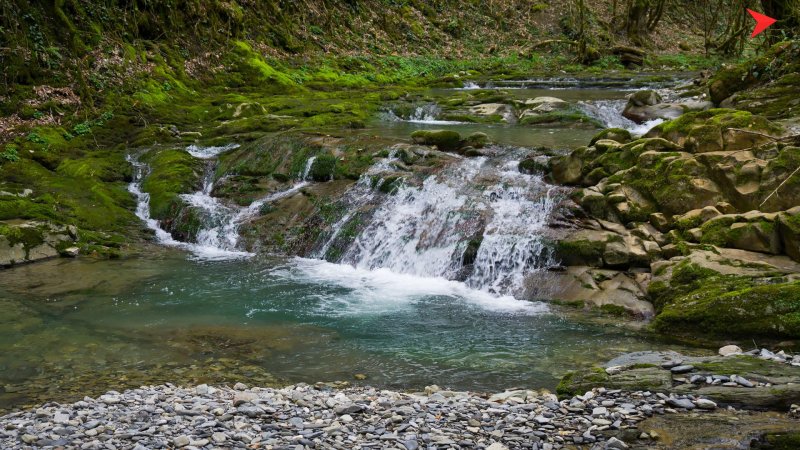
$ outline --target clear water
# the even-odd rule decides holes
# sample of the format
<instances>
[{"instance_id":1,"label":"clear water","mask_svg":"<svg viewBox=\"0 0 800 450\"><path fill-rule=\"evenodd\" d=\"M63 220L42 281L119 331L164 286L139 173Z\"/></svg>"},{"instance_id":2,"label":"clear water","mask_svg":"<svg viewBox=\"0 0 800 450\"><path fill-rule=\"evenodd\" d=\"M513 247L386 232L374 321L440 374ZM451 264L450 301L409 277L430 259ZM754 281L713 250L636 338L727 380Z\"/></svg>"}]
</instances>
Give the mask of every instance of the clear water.
<instances>
[{"instance_id":1,"label":"clear water","mask_svg":"<svg viewBox=\"0 0 800 450\"><path fill-rule=\"evenodd\" d=\"M214 381L256 383L259 379L237 369L241 366L262 369L285 382L351 380L356 372L370 377L363 383L398 388L418 388L434 383L452 388L491 391L513 386L554 387L560 375L572 368L609 359L625 351L658 348L661 344L615 326L580 325L559 317L541 303L494 296L454 281L397 274L385 269L371 271L317 260L260 258L226 261L196 261L173 249L156 249L126 261L53 260L0 273L0 308L4 311L0 333L0 407L20 406L42 398L61 399L74 389L73 398L129 384ZM217 369L227 359L234 361L234 368Z\"/></svg>"}]
</instances>

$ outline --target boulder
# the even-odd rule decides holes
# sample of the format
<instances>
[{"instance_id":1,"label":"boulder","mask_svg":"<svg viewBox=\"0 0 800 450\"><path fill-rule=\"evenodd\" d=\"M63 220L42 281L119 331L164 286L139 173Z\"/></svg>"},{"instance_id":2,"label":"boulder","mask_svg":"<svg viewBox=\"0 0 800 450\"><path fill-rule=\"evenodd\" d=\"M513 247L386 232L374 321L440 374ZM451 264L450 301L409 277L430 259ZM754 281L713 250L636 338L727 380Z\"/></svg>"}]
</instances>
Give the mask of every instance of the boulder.
<instances>
[{"instance_id":1,"label":"boulder","mask_svg":"<svg viewBox=\"0 0 800 450\"><path fill-rule=\"evenodd\" d=\"M11 244L5 236L0 235L0 266L8 266L24 262L26 259L26 252L22 242Z\"/></svg>"},{"instance_id":2,"label":"boulder","mask_svg":"<svg viewBox=\"0 0 800 450\"><path fill-rule=\"evenodd\" d=\"M657 119L671 120L677 118L684 113L684 109L680 105L670 104L661 104L654 106L634 106L628 105L624 110L622 115L636 123L641 124Z\"/></svg>"},{"instance_id":3,"label":"boulder","mask_svg":"<svg viewBox=\"0 0 800 450\"><path fill-rule=\"evenodd\" d=\"M796 207L782 213L778 216L777 223L782 246L785 253L790 257L796 261L800 261L800 207Z\"/></svg>"},{"instance_id":4,"label":"boulder","mask_svg":"<svg viewBox=\"0 0 800 450\"><path fill-rule=\"evenodd\" d=\"M609 128L602 131L593 137L589 145L594 145L598 141L604 139L608 139L622 144L626 144L632 141L631 133L627 130L619 128Z\"/></svg>"},{"instance_id":5,"label":"boulder","mask_svg":"<svg viewBox=\"0 0 800 450\"><path fill-rule=\"evenodd\" d=\"M720 356L728 356L742 354L743 352L741 348L735 345L728 345L720 348L718 352Z\"/></svg>"},{"instance_id":6,"label":"boulder","mask_svg":"<svg viewBox=\"0 0 800 450\"><path fill-rule=\"evenodd\" d=\"M712 109L712 110L687 113L676 119L661 124L655 127L647 133L645 137L661 137L675 143L691 153L699 153L721 151L733 151L740 150L771 142L770 135L778 135L783 131L780 127L759 116L743 111L724 109Z\"/></svg>"},{"instance_id":7,"label":"boulder","mask_svg":"<svg viewBox=\"0 0 800 450\"><path fill-rule=\"evenodd\" d=\"M582 179L584 162L579 152L575 151L568 155L551 158L549 162L551 172L553 180L557 183L571 185L578 184Z\"/></svg>"},{"instance_id":8,"label":"boulder","mask_svg":"<svg viewBox=\"0 0 800 450\"><path fill-rule=\"evenodd\" d=\"M470 107L469 112L471 114L479 116L491 117L495 117L502 121L508 121L509 117L513 116L513 107L509 105L501 103L484 103L486 104L481 104Z\"/></svg>"},{"instance_id":9,"label":"boulder","mask_svg":"<svg viewBox=\"0 0 800 450\"><path fill-rule=\"evenodd\" d=\"M458 151L462 146L462 142L460 134L458 132L451 130L419 130L414 132L413 132L411 136L414 142L418 144L435 146L442 151Z\"/></svg>"},{"instance_id":10,"label":"boulder","mask_svg":"<svg viewBox=\"0 0 800 450\"><path fill-rule=\"evenodd\" d=\"M632 316L640 318L648 318L653 316L654 312L653 305L647 301L647 296L637 281L625 273L612 270L596 269L583 266L571 266L565 271L555 275L558 279L557 287L545 297L552 300L568 304L581 304L603 310L607 309L611 311L618 309L623 310Z\"/></svg>"}]
</instances>

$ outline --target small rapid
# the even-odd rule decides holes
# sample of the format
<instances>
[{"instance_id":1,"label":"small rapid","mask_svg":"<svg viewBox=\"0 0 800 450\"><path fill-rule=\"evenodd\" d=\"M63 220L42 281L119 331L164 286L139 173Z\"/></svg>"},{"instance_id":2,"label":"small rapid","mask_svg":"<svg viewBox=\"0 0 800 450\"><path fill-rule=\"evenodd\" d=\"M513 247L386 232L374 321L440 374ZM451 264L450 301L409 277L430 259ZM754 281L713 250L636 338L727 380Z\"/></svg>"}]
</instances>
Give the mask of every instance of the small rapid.
<instances>
[{"instance_id":1,"label":"small rapid","mask_svg":"<svg viewBox=\"0 0 800 450\"><path fill-rule=\"evenodd\" d=\"M157 241L163 245L182 248L192 253L195 259L213 261L245 259L255 254L239 249L239 229L242 224L256 216L264 205L294 195L309 184L308 180L315 157L308 159L298 181L289 188L263 197L244 207L224 203L212 194L214 186L214 174L217 162L216 157L222 153L238 147L238 143L217 147L199 147L192 145L186 149L193 156L206 161L201 190L188 194L182 194L181 198L187 206L194 209L200 218L201 226L197 231L194 242L184 242L176 240L170 233L162 228L159 222L150 215L150 195L142 190L142 184L149 170L147 165L130 155L127 160L134 166L134 178L127 188L137 199L136 215L155 233Z\"/></svg>"},{"instance_id":2,"label":"small rapid","mask_svg":"<svg viewBox=\"0 0 800 450\"><path fill-rule=\"evenodd\" d=\"M578 106L584 113L600 122L607 128L620 128L628 131L635 136L641 136L645 134L654 127L664 122L664 119L656 119L648 121L642 124L638 124L623 116L622 113L628 100L596 100L592 101L579 102Z\"/></svg>"},{"instance_id":3,"label":"small rapid","mask_svg":"<svg viewBox=\"0 0 800 450\"><path fill-rule=\"evenodd\" d=\"M400 274L463 281L465 286L495 295L524 295L526 277L555 264L544 239L546 225L563 192L547 185L540 176L523 174L518 171L519 158L528 151L521 149L493 148L497 157L456 158L439 172L426 178L421 184L401 183L393 194L383 195L370 185L380 172L380 165L376 165L345 197L347 211L323 237L313 256L348 265L361 270L388 270ZM353 233L354 228L359 230L350 242L341 240L342 234ZM333 247L340 247L340 252L332 254ZM357 227L352 224L366 222Z\"/></svg>"}]
</instances>

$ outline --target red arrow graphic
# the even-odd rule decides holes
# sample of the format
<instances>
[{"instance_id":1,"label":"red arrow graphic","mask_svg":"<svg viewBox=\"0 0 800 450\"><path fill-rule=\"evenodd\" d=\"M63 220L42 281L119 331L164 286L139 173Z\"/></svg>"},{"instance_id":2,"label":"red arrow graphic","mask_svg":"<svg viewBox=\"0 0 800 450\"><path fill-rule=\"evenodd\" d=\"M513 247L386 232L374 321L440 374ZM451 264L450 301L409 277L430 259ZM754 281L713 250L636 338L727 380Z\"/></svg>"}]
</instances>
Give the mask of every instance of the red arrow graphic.
<instances>
[{"instance_id":1,"label":"red arrow graphic","mask_svg":"<svg viewBox=\"0 0 800 450\"><path fill-rule=\"evenodd\" d=\"M751 36L752 39L764 31L769 27L774 24L777 20L763 14L747 9L751 16L755 19L757 23L755 28Z\"/></svg>"}]
</instances>

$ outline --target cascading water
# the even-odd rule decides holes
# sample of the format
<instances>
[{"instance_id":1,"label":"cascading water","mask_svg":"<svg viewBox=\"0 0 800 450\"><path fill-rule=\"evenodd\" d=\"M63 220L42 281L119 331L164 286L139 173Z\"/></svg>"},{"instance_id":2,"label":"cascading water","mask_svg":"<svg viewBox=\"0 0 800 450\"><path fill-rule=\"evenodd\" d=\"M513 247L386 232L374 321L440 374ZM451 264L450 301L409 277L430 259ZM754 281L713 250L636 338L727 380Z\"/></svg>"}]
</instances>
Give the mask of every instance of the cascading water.
<instances>
[{"instance_id":1,"label":"cascading water","mask_svg":"<svg viewBox=\"0 0 800 450\"><path fill-rule=\"evenodd\" d=\"M159 225L158 221L150 217L149 206L149 194L142 191L141 184L147 172L147 166L131 157L127 158L134 166L135 176L128 189L137 199L137 216L145 222L149 228L155 231L158 242L166 245L182 247L192 252L198 259L209 260L219 260L238 259L250 257L252 253L239 250L238 246L240 225L258 214L263 205L293 195L309 184L308 180L315 157L310 157L298 182L288 189L265 196L246 207L239 207L235 205L226 205L217 198L212 196L216 156L239 145L232 144L224 147L201 147L191 146L186 150L194 156L207 161L201 189L195 193L181 195L182 199L199 213L202 224L196 235L194 243L177 241Z\"/></svg>"},{"instance_id":2,"label":"cascading water","mask_svg":"<svg viewBox=\"0 0 800 450\"><path fill-rule=\"evenodd\" d=\"M384 199L371 215L369 222L336 260L360 269L388 269L394 272L419 276L465 280L469 287L497 294L522 293L526 276L553 264L542 237L542 232L557 202L558 193L552 191L540 177L519 173L514 155L522 152L512 151L510 155L496 157L460 158L423 182L421 186L401 185L394 194ZM330 257L329 251L358 210L368 203L374 203L378 194L369 185L381 168L376 167L351 190L347 200L349 212L334 225L315 254L320 258ZM470 273L464 274L463 254L476 242L480 243ZM504 149L499 153L509 153Z\"/></svg>"},{"instance_id":3,"label":"cascading water","mask_svg":"<svg viewBox=\"0 0 800 450\"><path fill-rule=\"evenodd\" d=\"M642 124L638 124L627 118L622 115L628 100L597 100L595 101L579 102L578 105L583 112L602 123L607 128L621 128L629 131L633 136L641 136L645 134L654 127L664 122L664 119L655 119Z\"/></svg>"},{"instance_id":4,"label":"cascading water","mask_svg":"<svg viewBox=\"0 0 800 450\"><path fill-rule=\"evenodd\" d=\"M383 119L392 122L404 122L420 124L437 125L449 125L460 124L464 122L444 120L439 119L441 113L441 109L436 103L429 103L415 107L413 111L406 116L397 112L392 110L388 111L383 114Z\"/></svg>"},{"instance_id":5,"label":"cascading water","mask_svg":"<svg viewBox=\"0 0 800 450\"><path fill-rule=\"evenodd\" d=\"M157 241L164 245L176 246L182 244L173 238L168 232L161 228L157 220L153 219L150 215L150 194L143 191L141 185L148 172L148 168L146 164L140 162L134 157L129 154L126 158L133 168L133 179L128 186L128 191L137 199L137 205L135 213L137 217L145 223L148 228L154 231Z\"/></svg>"}]
</instances>

